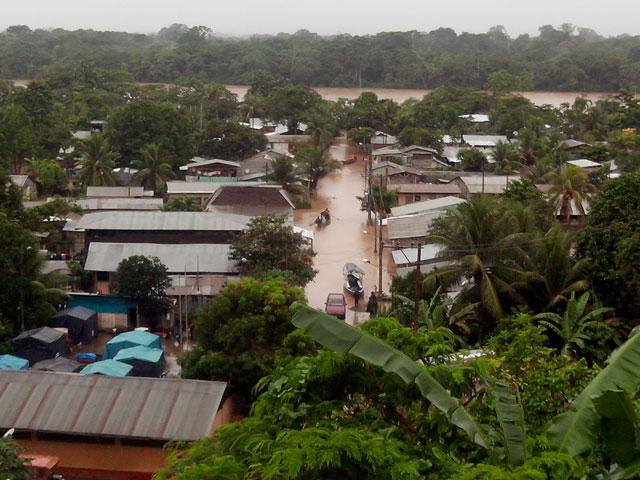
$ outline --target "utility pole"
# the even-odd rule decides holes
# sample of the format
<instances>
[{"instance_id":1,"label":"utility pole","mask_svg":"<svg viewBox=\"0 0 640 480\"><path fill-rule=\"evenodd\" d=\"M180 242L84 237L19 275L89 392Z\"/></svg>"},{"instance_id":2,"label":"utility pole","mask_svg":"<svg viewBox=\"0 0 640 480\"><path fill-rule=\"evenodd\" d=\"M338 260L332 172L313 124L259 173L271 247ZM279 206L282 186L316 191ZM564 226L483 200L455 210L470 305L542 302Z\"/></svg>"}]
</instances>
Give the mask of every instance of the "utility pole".
<instances>
[{"instance_id":1,"label":"utility pole","mask_svg":"<svg viewBox=\"0 0 640 480\"><path fill-rule=\"evenodd\" d=\"M415 275L415 291L414 302L413 323L412 327L414 331L418 329L419 323L419 304L421 297L421 286L422 282L421 273L421 252L422 244L418 242L417 247L417 259Z\"/></svg>"},{"instance_id":2,"label":"utility pole","mask_svg":"<svg viewBox=\"0 0 640 480\"><path fill-rule=\"evenodd\" d=\"M485 190L485 161L486 159L483 153L482 166L482 194L484 194Z\"/></svg>"}]
</instances>

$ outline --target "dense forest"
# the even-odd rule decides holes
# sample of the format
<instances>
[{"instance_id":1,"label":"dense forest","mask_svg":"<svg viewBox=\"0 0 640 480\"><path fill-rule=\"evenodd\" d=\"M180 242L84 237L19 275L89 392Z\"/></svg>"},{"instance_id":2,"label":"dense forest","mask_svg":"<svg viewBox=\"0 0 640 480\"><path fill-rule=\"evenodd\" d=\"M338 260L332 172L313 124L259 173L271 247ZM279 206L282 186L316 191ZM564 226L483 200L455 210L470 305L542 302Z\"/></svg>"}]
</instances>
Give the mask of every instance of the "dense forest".
<instances>
[{"instance_id":1,"label":"dense forest","mask_svg":"<svg viewBox=\"0 0 640 480\"><path fill-rule=\"evenodd\" d=\"M32 30L26 26L13 26L0 33L0 78L10 79L33 78L54 74L82 63L122 73L122 79L146 82L172 82L188 79L227 84L250 84L257 73L262 72L295 83L313 86L434 88L450 85L481 89L572 91L616 91L622 88L636 90L640 85L640 37L624 35L606 38L591 30L564 24L558 28L548 25L541 27L537 36L521 35L512 39L502 26L493 27L485 34L458 33L446 27L429 32L388 32L364 36L341 35L323 36L304 30L291 34L230 38L217 36L208 28L175 24L150 35L86 30Z\"/></svg>"}]
</instances>

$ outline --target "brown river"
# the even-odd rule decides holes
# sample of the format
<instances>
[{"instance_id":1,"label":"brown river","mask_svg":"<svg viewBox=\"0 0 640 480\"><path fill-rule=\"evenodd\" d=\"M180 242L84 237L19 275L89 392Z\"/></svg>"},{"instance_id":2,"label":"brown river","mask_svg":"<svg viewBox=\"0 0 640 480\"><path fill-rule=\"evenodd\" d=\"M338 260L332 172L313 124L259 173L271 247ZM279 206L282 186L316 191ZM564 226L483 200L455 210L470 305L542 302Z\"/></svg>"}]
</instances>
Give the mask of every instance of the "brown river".
<instances>
[{"instance_id":1,"label":"brown river","mask_svg":"<svg viewBox=\"0 0 640 480\"><path fill-rule=\"evenodd\" d=\"M402 103L409 99L420 99L432 91L425 89L374 88L352 88L330 87L313 87L325 100L335 101L341 98L350 99L354 99L364 92L375 92L380 99L390 99L398 103ZM610 93L588 92L562 92L528 91L529 92L517 92L537 105L551 105L558 108L562 103L568 103L572 104L577 97L584 97L594 101L600 100L614 94ZM250 87L243 85L226 85L225 87L231 92L236 94L241 101Z\"/></svg>"},{"instance_id":2,"label":"brown river","mask_svg":"<svg viewBox=\"0 0 640 480\"><path fill-rule=\"evenodd\" d=\"M376 93L380 99L390 99L398 103L402 103L410 98L419 99L432 91L427 89L376 88L354 88L332 87L313 87L324 99L334 101L341 98L354 99L364 92L371 92ZM558 108L562 103L573 103L577 97L584 97L593 101L606 98L614 94L599 92L563 92L529 91L527 92L517 92L537 105L551 105ZM238 96L239 100L243 99L249 89L248 85L224 85L227 89ZM27 86L32 80L7 80L19 86ZM169 88L176 85L169 83L139 83L139 85L155 85Z\"/></svg>"}]
</instances>

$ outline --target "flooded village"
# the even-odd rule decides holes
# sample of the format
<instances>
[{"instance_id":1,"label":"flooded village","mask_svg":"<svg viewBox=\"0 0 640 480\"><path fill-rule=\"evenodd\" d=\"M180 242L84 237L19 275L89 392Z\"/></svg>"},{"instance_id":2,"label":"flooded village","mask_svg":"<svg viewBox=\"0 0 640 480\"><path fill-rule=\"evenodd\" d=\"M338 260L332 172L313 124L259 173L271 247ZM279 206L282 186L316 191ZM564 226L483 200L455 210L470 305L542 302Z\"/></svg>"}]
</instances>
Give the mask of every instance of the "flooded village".
<instances>
[{"instance_id":1,"label":"flooded village","mask_svg":"<svg viewBox=\"0 0 640 480\"><path fill-rule=\"evenodd\" d=\"M344 73L358 87L314 86L252 69L245 85L213 81L205 75L168 77L159 69L170 56L136 64L136 77L91 63L39 70L32 80L7 80L30 70L3 66L3 49L42 35L59 35L11 26L0 38L0 124L0 432L0 478L88 480L301 479L535 479L635 478L640 450L631 440L637 429L640 280L640 102L623 73L617 90L590 91L533 90L544 81L502 69L486 72L480 87L457 80L430 88L392 88L360 86L368 70L345 59ZM150 39L135 37L145 55L174 54L193 62L220 47L207 28L172 25ZM532 52L560 41L568 48L594 38L564 26L531 39L512 39L499 29L480 36L499 49L505 41L514 52L530 41ZM410 36L413 51L426 43L450 34L440 31ZM303 32L277 40L315 44L323 39ZM575 90L591 90L598 82L585 74Z\"/></svg>"}]
</instances>

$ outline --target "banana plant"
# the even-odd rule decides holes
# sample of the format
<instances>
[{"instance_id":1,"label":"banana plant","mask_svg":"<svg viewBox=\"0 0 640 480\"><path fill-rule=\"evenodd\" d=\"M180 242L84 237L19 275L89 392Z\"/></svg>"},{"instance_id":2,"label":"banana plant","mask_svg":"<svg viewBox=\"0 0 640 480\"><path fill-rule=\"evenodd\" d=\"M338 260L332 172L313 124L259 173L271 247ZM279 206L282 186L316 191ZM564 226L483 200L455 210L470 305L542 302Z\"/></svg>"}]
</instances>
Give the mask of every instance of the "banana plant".
<instances>
[{"instance_id":1,"label":"banana plant","mask_svg":"<svg viewBox=\"0 0 640 480\"><path fill-rule=\"evenodd\" d=\"M414 383L418 388L422 396L436 408L445 414L451 423L466 432L470 439L487 450L493 455L497 455L497 450L485 427L461 405L459 400L451 395L425 368L400 351L362 330L348 325L324 313L301 305L293 316L292 323L326 348L340 354L351 354L369 363L380 367L387 372L396 374L407 384ZM499 422L502 428L508 458L513 465L521 464L524 459L524 442L526 435L524 431L524 416L522 410L515 397L509 392L506 384L494 381L490 385Z\"/></svg>"}]
</instances>

